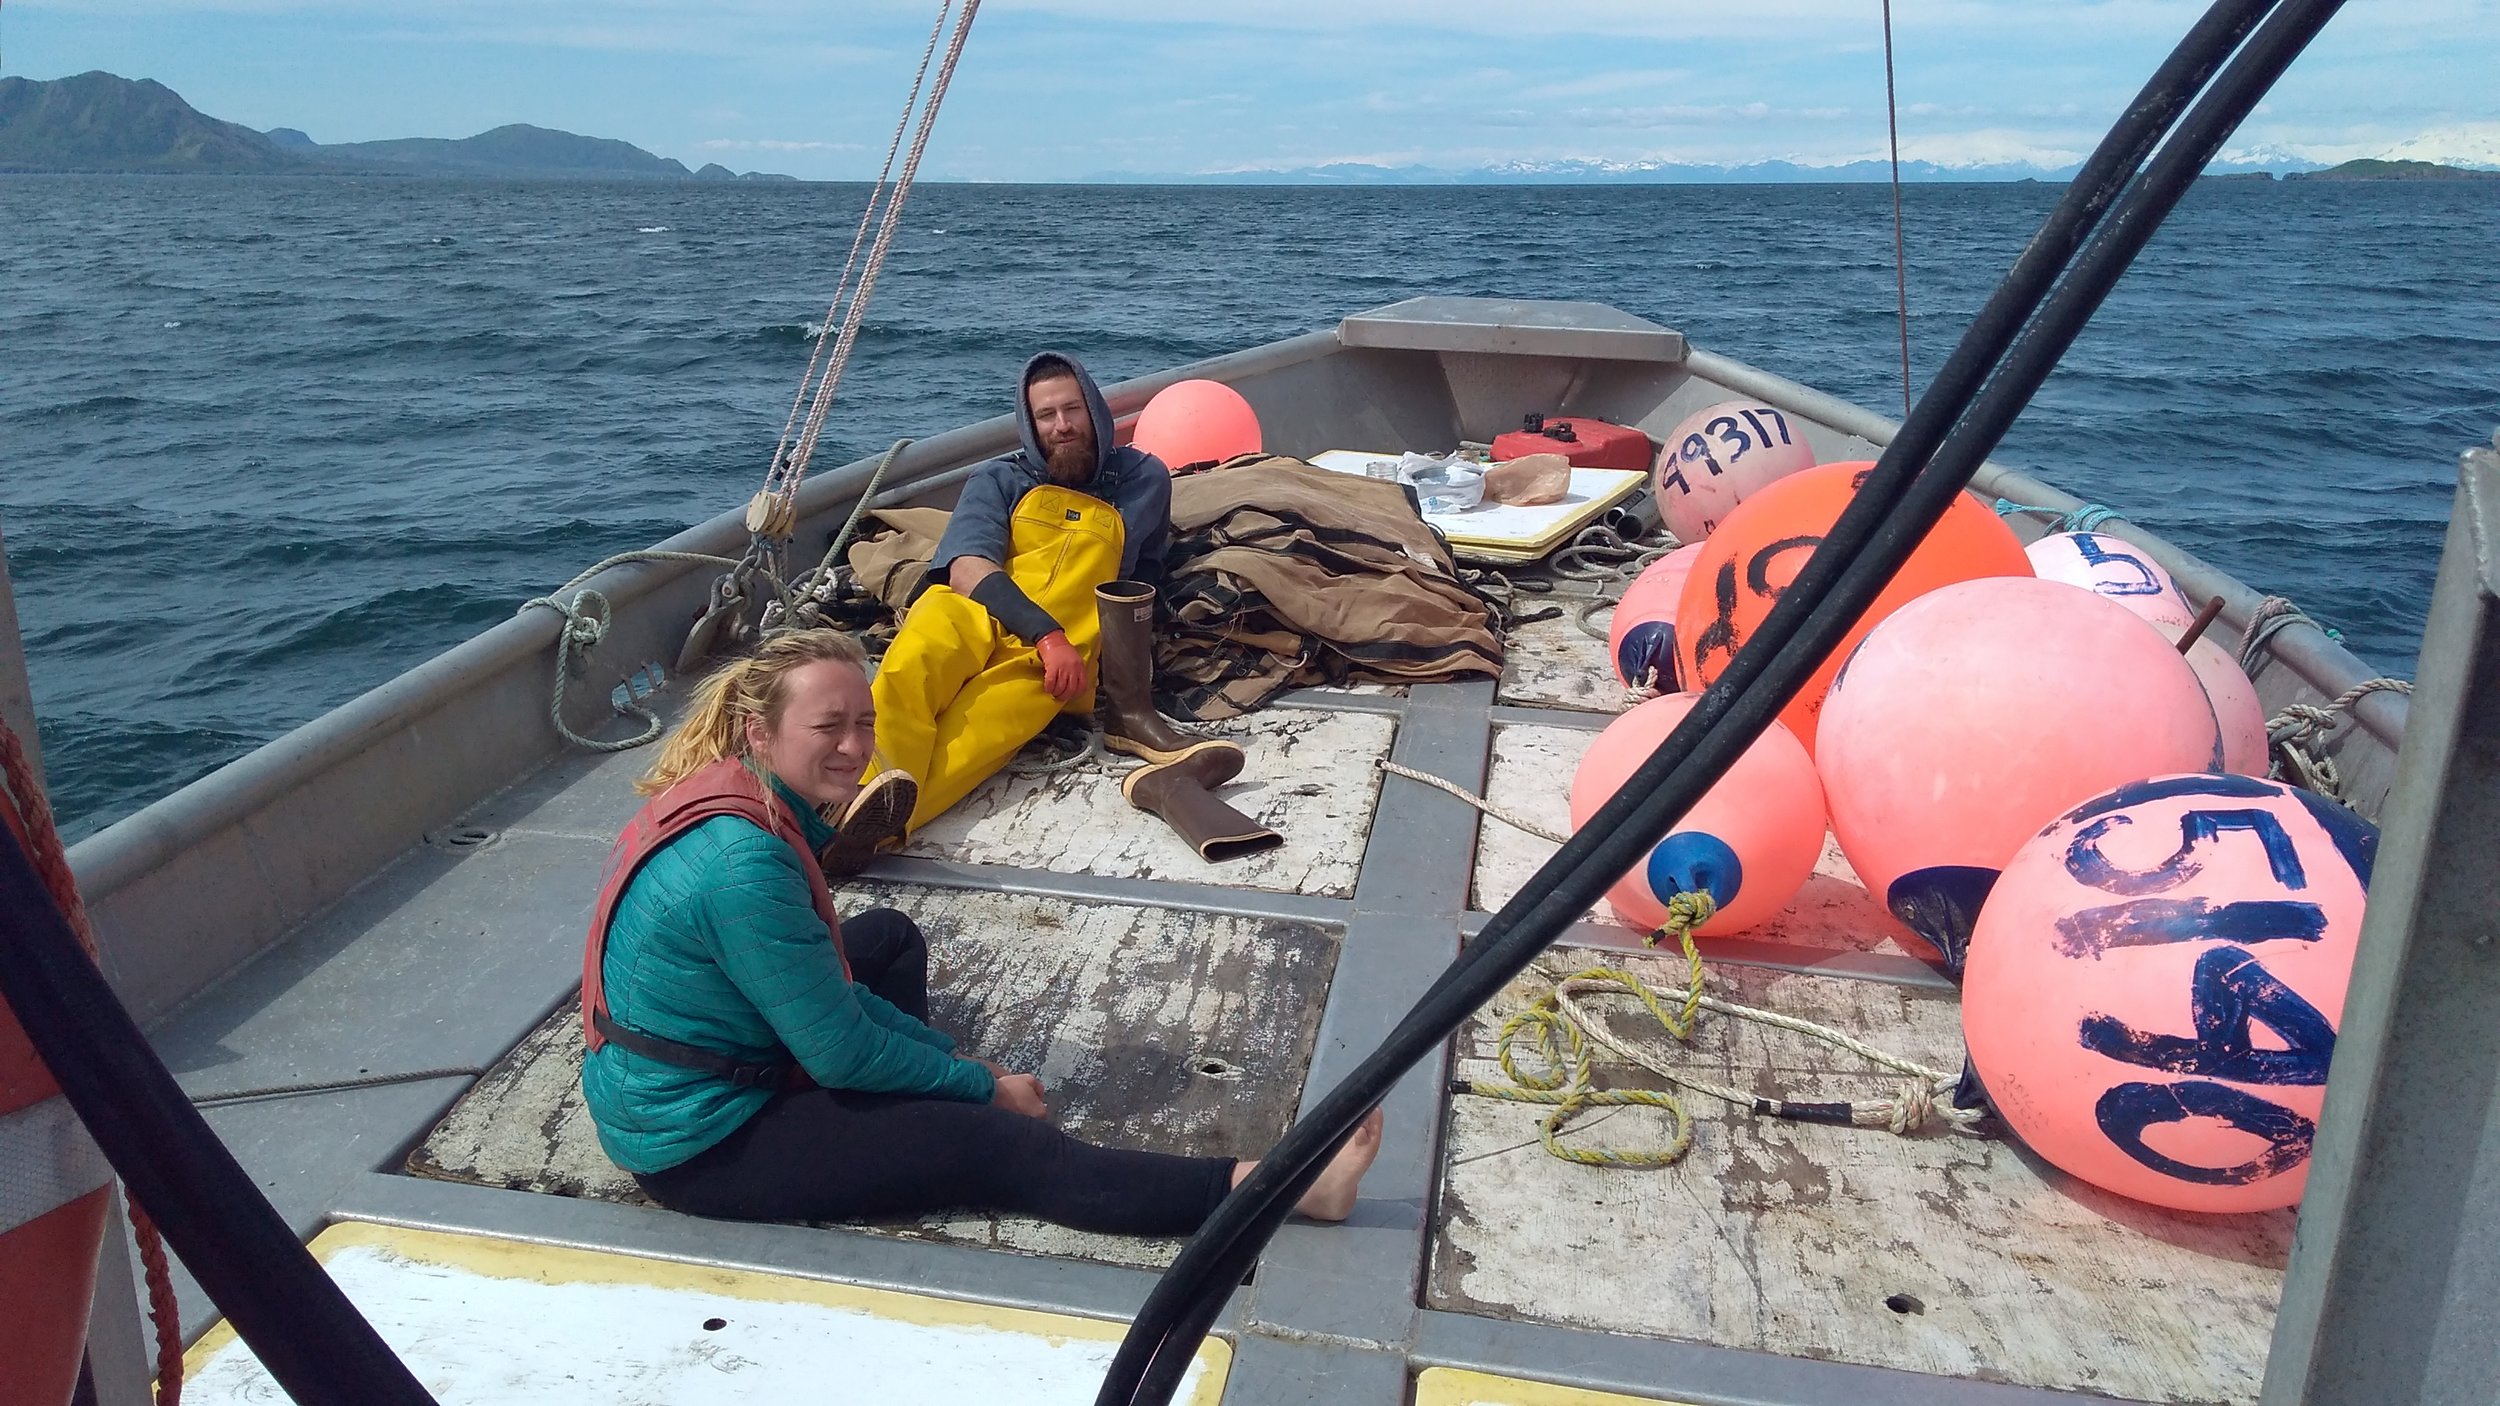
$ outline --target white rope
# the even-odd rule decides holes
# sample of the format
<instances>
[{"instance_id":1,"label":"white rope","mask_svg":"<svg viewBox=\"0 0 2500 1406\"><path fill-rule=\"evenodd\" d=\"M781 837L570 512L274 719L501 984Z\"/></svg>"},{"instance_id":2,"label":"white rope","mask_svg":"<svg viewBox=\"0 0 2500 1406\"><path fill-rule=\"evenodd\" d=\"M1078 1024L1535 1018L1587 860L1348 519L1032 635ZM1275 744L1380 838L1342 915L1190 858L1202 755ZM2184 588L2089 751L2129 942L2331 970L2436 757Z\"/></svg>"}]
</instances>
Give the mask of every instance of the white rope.
<instances>
[{"instance_id":1,"label":"white rope","mask_svg":"<svg viewBox=\"0 0 2500 1406\"><path fill-rule=\"evenodd\" d=\"M576 662L605 639L612 623L612 607L602 592L586 588L583 584L613 567L638 562L684 562L739 567L737 560L707 554L650 549L609 556L546 595L522 602L515 615L543 606L562 616L557 639L557 660L548 716L557 733L570 744L596 752L617 752L644 745L658 737L664 726L656 713L632 697L615 707L619 715L639 719L644 730L627 739L595 739L576 732L563 718L566 690L575 677Z\"/></svg>"},{"instance_id":2,"label":"white rope","mask_svg":"<svg viewBox=\"0 0 2500 1406\"><path fill-rule=\"evenodd\" d=\"M1487 815L1513 828L1558 845L1567 843L1570 837L1544 828L1496 805L1443 778L1379 758L1375 764L1379 770L1429 785L1461 800Z\"/></svg>"},{"instance_id":3,"label":"white rope","mask_svg":"<svg viewBox=\"0 0 2500 1406\"><path fill-rule=\"evenodd\" d=\"M1881 1049L1843 1031L1805 1019L1723 1000L1699 992L1699 962L1685 934L1699 1009L1816 1039L1905 1077L1890 1098L1848 1103L1852 1126L1880 1127L1902 1136L1937 1122L1958 1133L1975 1134L1985 1110L1955 1108L1950 1099L1959 1082L1959 1073L1937 1070ZM1538 974L1553 984L1556 1007L1588 1040L1669 1081L1743 1108L1777 1114L1798 1100L1771 1100L1751 1092L1703 1080L1686 1071L1672 1069L1636 1048L1614 1038L1573 1001L1576 996L1606 992L1647 996L1598 971L1562 978L1540 970ZM1560 845L1570 838L1534 824L1445 779L1383 759L1374 763L1380 770L1436 787L1510 827Z\"/></svg>"},{"instance_id":4,"label":"white rope","mask_svg":"<svg viewBox=\"0 0 2500 1406\"><path fill-rule=\"evenodd\" d=\"M797 498L857 339L866 308L900 226L902 212L980 1L964 0L958 13L955 0L943 0L896 132L896 142L910 122L926 79L930 55L952 12L957 19L934 85L930 90L901 171L888 193L885 182L894 160L893 142L867 207L840 280L762 487L749 502L744 516L750 536L744 557L715 584L710 602L689 633L677 663L684 669L727 642L743 644L749 633L741 618L746 577L759 574L775 582L780 601L763 624L779 629L798 615L788 589L779 580L788 573L787 546L798 525ZM873 216L877 229L863 265L858 263L861 242ZM840 309L840 328L827 353L826 339ZM808 406L803 425L798 412L802 402ZM878 192L887 192L881 212Z\"/></svg>"},{"instance_id":5,"label":"white rope","mask_svg":"<svg viewBox=\"0 0 2500 1406\"><path fill-rule=\"evenodd\" d=\"M1985 1110L1956 1108L1950 1100L1960 1075L1937 1070L1878 1048L1837 1029L1799 1018L1702 995L1699 1008L1727 1017L1783 1030L1825 1043L1905 1077L1888 1098L1848 1102L1851 1124L1908 1136L1935 1122L1958 1134L1975 1134ZM1779 1100L1701 1078L1687 1070L1671 1068L1654 1056L1613 1036L1575 1000L1582 995L1627 994L1617 981L1588 976L1557 978L1538 972L1553 982L1557 1005L1589 1041L1658 1076L1693 1091L1748 1110L1760 1109L1775 1115L1800 1100Z\"/></svg>"},{"instance_id":6,"label":"white rope","mask_svg":"<svg viewBox=\"0 0 2500 1406\"><path fill-rule=\"evenodd\" d=\"M2360 699L2375 691L2410 695L2414 686L2408 681L2383 676L2363 681L2324 705L2291 703L2267 722L2269 749L2280 756L2283 767L2291 772L2290 779L2312 791L2338 801L2346 800L2340 768L2334 759L2316 748L2351 715Z\"/></svg>"},{"instance_id":7,"label":"white rope","mask_svg":"<svg viewBox=\"0 0 2500 1406\"><path fill-rule=\"evenodd\" d=\"M1029 776L1046 775L1083 769L1098 761L1108 763L1112 758L1103 745L1101 731L1088 727L1083 746L1068 748L1057 745L1053 735L1047 731L1039 735L1011 758L1005 769L1010 775Z\"/></svg>"},{"instance_id":8,"label":"white rope","mask_svg":"<svg viewBox=\"0 0 2500 1406\"><path fill-rule=\"evenodd\" d=\"M785 470L792 438L811 402L811 393L828 349L832 345L858 260L887 189L887 185L948 18L949 5L941 3L910 90L889 143L889 149L860 220L836 290L816 334L809 364L795 396L768 470L765 492L775 493Z\"/></svg>"},{"instance_id":9,"label":"white rope","mask_svg":"<svg viewBox=\"0 0 2500 1406\"><path fill-rule=\"evenodd\" d=\"M879 492L888 473L900 454L913 442L908 438L899 438L878 461L845 522L814 569L793 583L784 600L768 604L761 622L761 633L765 638L797 630L813 628L820 623L823 610L835 598L835 587L847 548Z\"/></svg>"},{"instance_id":10,"label":"white rope","mask_svg":"<svg viewBox=\"0 0 2500 1406\"><path fill-rule=\"evenodd\" d=\"M782 465L777 493L783 503L793 503L820 437L840 381L856 344L864 314L895 238L926 147L981 0L964 0L900 174L896 179L859 280L843 316L841 328L798 441ZM942 0L940 23L953 0Z\"/></svg>"}]
</instances>

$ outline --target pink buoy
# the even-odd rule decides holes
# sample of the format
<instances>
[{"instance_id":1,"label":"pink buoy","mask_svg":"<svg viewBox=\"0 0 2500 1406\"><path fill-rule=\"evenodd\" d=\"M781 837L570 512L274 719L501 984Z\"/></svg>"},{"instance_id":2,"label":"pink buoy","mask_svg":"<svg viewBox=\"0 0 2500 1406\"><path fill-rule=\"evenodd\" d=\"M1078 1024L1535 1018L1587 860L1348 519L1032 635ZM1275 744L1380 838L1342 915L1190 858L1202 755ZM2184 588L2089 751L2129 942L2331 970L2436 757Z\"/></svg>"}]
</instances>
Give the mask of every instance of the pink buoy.
<instances>
[{"instance_id":1,"label":"pink buoy","mask_svg":"<svg viewBox=\"0 0 2500 1406\"><path fill-rule=\"evenodd\" d=\"M1229 386L1211 380L1197 379L1180 381L1155 394L1137 417L1131 442L1134 447L1158 457L1172 470L1215 462L1263 449L1262 429L1256 413L1247 400Z\"/></svg>"},{"instance_id":2,"label":"pink buoy","mask_svg":"<svg viewBox=\"0 0 2500 1406\"><path fill-rule=\"evenodd\" d=\"M2362 918L2378 832L2353 811L2307 792L2252 777L2209 774L2141 779L2089 800L2050 824L2008 862L1979 916L1966 967L1962 1011L1970 1058L1995 1107L2025 1144L2066 1172L2111 1192L2157 1205L2196 1212L2249 1212L2291 1206L2300 1198Z\"/></svg>"},{"instance_id":3,"label":"pink buoy","mask_svg":"<svg viewBox=\"0 0 2500 1406\"><path fill-rule=\"evenodd\" d=\"M1703 540L1745 498L1776 479L1815 465L1815 456L1800 430L1782 412L1759 401L1733 400L1711 405L1685 418L1666 437L1653 477L1653 493L1664 523L1678 538L1688 543Z\"/></svg>"},{"instance_id":4,"label":"pink buoy","mask_svg":"<svg viewBox=\"0 0 2500 1406\"><path fill-rule=\"evenodd\" d=\"M1905 604L1871 631L1842 668L1823 709L1815 754L1838 842L1869 893L1958 967L1973 919L1997 873L2041 826L2085 799L2138 777L2221 767L2215 718L2194 671L2158 633L2121 606L2068 584L1997 576L1949 584Z\"/></svg>"},{"instance_id":5,"label":"pink buoy","mask_svg":"<svg viewBox=\"0 0 2500 1406\"><path fill-rule=\"evenodd\" d=\"M2231 653L2209 635L2199 638L2185 657L2204 687L2222 733L2223 771L2262 778L2269 771L2270 747L2266 713L2254 684ZM2186 632L2187 626L2158 623L2155 628L2174 643Z\"/></svg>"},{"instance_id":6,"label":"pink buoy","mask_svg":"<svg viewBox=\"0 0 2500 1406\"><path fill-rule=\"evenodd\" d=\"M1618 677L1629 688L1643 688L1660 693L1674 692L1681 688L1675 644L1675 629L1683 582L1703 549L1701 542L1685 544L1650 564L1628 585L1609 618L1609 655Z\"/></svg>"},{"instance_id":7,"label":"pink buoy","mask_svg":"<svg viewBox=\"0 0 2500 1406\"><path fill-rule=\"evenodd\" d=\"M1609 903L1626 924L1647 931L1665 922L1667 900L1680 891L1707 892L1718 907L1696 933L1723 934L1760 926L1784 909L1810 876L1821 854L1826 826L1822 793L1811 757L1784 725L1774 722L1672 832L1608 892ZM1573 777L1569 806L1575 831L1609 799L1698 701L1697 693L1675 693L1643 701L1614 720L1592 743Z\"/></svg>"},{"instance_id":8,"label":"pink buoy","mask_svg":"<svg viewBox=\"0 0 2500 1406\"><path fill-rule=\"evenodd\" d=\"M2148 621L2185 627L2193 622L2196 612L2168 572L2140 547L2109 533L2067 532L2048 535L2025 547L2038 578L2066 582L2110 598Z\"/></svg>"}]
</instances>

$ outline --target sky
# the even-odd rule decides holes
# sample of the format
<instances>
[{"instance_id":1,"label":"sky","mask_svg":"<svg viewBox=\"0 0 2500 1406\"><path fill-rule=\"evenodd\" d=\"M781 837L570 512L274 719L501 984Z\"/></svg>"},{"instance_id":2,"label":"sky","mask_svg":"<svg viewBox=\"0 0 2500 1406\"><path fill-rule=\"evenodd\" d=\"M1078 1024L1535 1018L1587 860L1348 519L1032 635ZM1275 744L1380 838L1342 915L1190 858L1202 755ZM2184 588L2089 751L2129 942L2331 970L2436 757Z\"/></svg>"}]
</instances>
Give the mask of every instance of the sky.
<instances>
[{"instance_id":1,"label":"sky","mask_svg":"<svg viewBox=\"0 0 2500 1406\"><path fill-rule=\"evenodd\" d=\"M1030 180L1292 169L1342 162L1447 168L1550 161L1833 164L1882 155L1887 141L1880 0L985 0L926 158L923 179ZM258 128L293 126L324 142L473 133L514 121L624 139L667 157L830 180L875 175L938 8L934 0L29 0L0 0L0 73L46 79L97 69L164 82L206 113ZM2185 0L1894 0L1902 154L1947 165L2025 161L2051 168L2079 158L2203 8ZM2385 155L2500 165L2500 0L2355 0L2329 27L2225 152L2326 161Z\"/></svg>"}]
</instances>

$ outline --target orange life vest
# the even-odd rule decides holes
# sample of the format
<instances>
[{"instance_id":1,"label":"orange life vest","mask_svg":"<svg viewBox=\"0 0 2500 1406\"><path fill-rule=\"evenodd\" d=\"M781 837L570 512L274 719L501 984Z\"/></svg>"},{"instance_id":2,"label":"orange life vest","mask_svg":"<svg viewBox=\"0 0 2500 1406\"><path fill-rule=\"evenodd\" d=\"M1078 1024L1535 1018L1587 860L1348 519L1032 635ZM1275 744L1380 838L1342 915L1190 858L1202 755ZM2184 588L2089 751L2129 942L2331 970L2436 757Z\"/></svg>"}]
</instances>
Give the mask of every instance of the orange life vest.
<instances>
[{"instance_id":1,"label":"orange life vest","mask_svg":"<svg viewBox=\"0 0 2500 1406\"><path fill-rule=\"evenodd\" d=\"M640 867L666 843L706 820L725 815L741 817L787 842L795 853L817 914L827 926L846 977L850 974L829 885L799 823L783 801L741 759L727 758L706 765L650 799L628 822L612 848L603 873L603 886L587 932L581 1002L586 1046L591 1052L600 1049L617 1028L608 1013L602 973L606 940L615 910ZM636 1047L668 1044L643 1035L619 1041ZM668 1062L687 1062L646 1048L642 1051Z\"/></svg>"}]
</instances>

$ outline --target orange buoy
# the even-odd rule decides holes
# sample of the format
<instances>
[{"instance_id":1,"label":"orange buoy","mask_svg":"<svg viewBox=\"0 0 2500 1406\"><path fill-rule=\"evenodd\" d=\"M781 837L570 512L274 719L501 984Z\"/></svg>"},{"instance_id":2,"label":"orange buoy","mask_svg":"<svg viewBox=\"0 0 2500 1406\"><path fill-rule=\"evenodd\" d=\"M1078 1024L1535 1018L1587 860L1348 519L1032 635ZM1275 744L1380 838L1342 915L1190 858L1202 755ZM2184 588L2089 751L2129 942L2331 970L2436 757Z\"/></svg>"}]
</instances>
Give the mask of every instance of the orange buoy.
<instances>
[{"instance_id":1,"label":"orange buoy","mask_svg":"<svg viewBox=\"0 0 2500 1406\"><path fill-rule=\"evenodd\" d=\"M2266 777L2270 760L2268 718L2255 686L2232 653L2208 636L2199 638L2184 656L2205 690L2222 734L2223 770L2236 774ZM2155 628L2174 643L2186 633L2187 626L2158 621Z\"/></svg>"},{"instance_id":2,"label":"orange buoy","mask_svg":"<svg viewBox=\"0 0 2500 1406\"><path fill-rule=\"evenodd\" d=\"M1708 540L1685 583L1678 608L1676 633L1686 688L1701 688L1716 680L1793 579L1854 496L1871 461L1825 464L1782 477L1743 502ZM1825 694L1849 653L1873 626L1913 599L1951 582L1991 576L2032 576L2031 567L2016 536L1985 504L1965 493L1948 510L1831 656L1780 716L1810 753L1817 750L1818 721Z\"/></svg>"},{"instance_id":3,"label":"orange buoy","mask_svg":"<svg viewBox=\"0 0 2500 1406\"><path fill-rule=\"evenodd\" d=\"M1681 686L1675 639L1675 627L1682 586L1703 545L1695 541L1678 548L1645 567L1627 587L1609 617L1609 655L1618 677L1627 687L1661 693L1676 692Z\"/></svg>"},{"instance_id":4,"label":"orange buoy","mask_svg":"<svg viewBox=\"0 0 2500 1406\"><path fill-rule=\"evenodd\" d=\"M1773 481L1815 465L1815 456L1802 434L1778 409L1757 401L1733 400L1713 404L1683 419L1665 439L1653 475L1653 495L1666 526L1681 540L1697 543L1710 535L1740 503Z\"/></svg>"},{"instance_id":5,"label":"orange buoy","mask_svg":"<svg viewBox=\"0 0 2500 1406\"><path fill-rule=\"evenodd\" d=\"M1133 427L1132 446L1158 457L1172 470L1215 462L1263 449L1263 434L1257 415L1246 399L1231 387L1211 380L1195 379L1178 382L1157 393L1143 409Z\"/></svg>"},{"instance_id":6,"label":"orange buoy","mask_svg":"<svg viewBox=\"0 0 2500 1406\"><path fill-rule=\"evenodd\" d=\"M1775 721L1670 833L1608 892L1609 903L1628 925L1650 931L1665 922L1667 901L1679 892L1708 892L1717 909L1695 932L1721 935L1762 925L1785 908L1810 876L1821 854L1826 827L1823 797L1812 760L1792 735ZM1698 693L1675 693L1641 702L1611 722L1585 753L1571 785L1571 812L1575 831L1612 796L1699 700Z\"/></svg>"},{"instance_id":7,"label":"orange buoy","mask_svg":"<svg viewBox=\"0 0 2500 1406\"><path fill-rule=\"evenodd\" d=\"M86 1341L88 1316L109 1199L103 1162L58 1097L58 1086L33 1050L14 1014L0 1001L0 1118L12 1126L0 1142L0 1181L11 1193L0 1199L0 1349L0 1406L61 1406L74 1392ZM7 789L0 788L0 844L18 843L31 857L33 850ZM0 735L0 745L15 750L15 739Z\"/></svg>"},{"instance_id":8,"label":"orange buoy","mask_svg":"<svg viewBox=\"0 0 2500 1406\"><path fill-rule=\"evenodd\" d=\"M2198 773L2135 781L2086 801L2047 826L2009 861L1979 915L1966 969L1961 1010L1970 1057L1998 1112L2030 1148L2073 1176L2132 1199L2191 1212L2245 1212L2293 1206L2301 1195L2364 909L2378 832L2356 813L2316 795L2252 777Z\"/></svg>"},{"instance_id":9,"label":"orange buoy","mask_svg":"<svg viewBox=\"0 0 2500 1406\"><path fill-rule=\"evenodd\" d=\"M1954 583L1908 603L1877 626L1850 658L1825 704L1817 763L1840 846L1871 895L1956 964L1985 893L2022 844L2068 808L2131 779L2220 766L2218 731L2202 688L2190 667L2156 631L2112 601L2060 582L1994 578Z\"/></svg>"}]
</instances>

